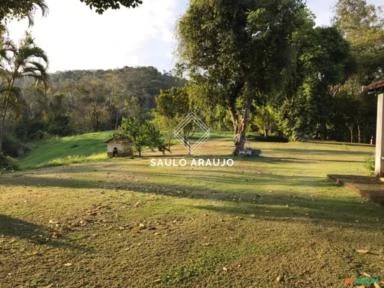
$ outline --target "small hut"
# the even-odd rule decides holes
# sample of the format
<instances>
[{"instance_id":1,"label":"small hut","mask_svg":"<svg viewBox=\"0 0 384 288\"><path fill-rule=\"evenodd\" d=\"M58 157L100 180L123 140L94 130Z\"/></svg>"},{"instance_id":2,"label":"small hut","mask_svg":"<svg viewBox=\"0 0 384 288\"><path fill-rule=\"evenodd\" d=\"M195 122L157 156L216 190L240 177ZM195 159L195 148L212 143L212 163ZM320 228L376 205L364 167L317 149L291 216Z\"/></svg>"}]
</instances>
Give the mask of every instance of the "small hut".
<instances>
[{"instance_id":1,"label":"small hut","mask_svg":"<svg viewBox=\"0 0 384 288\"><path fill-rule=\"evenodd\" d=\"M126 139L121 139L111 138L105 142L107 145L107 153L108 157L124 157L133 156L133 152L132 145L130 141Z\"/></svg>"}]
</instances>

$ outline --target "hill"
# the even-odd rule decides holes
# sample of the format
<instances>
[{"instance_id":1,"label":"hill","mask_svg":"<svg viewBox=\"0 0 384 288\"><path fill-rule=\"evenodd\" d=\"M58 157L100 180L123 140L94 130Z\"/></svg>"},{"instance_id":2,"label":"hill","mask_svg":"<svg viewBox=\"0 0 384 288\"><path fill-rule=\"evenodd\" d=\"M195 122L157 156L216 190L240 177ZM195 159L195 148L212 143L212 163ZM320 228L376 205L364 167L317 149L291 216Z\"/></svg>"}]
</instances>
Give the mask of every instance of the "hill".
<instances>
[{"instance_id":1,"label":"hill","mask_svg":"<svg viewBox=\"0 0 384 288\"><path fill-rule=\"evenodd\" d=\"M30 153L24 158L20 159L19 164L21 169L27 169L51 166L57 166L66 164L84 162L96 160L103 160L107 158L106 151L106 144L103 142L108 139L112 134L112 132L99 132L61 138L57 137L47 140L45 140L34 143Z\"/></svg>"},{"instance_id":2,"label":"hill","mask_svg":"<svg viewBox=\"0 0 384 288\"><path fill-rule=\"evenodd\" d=\"M46 94L42 87L37 87L30 81L25 80L17 84L23 89L24 106L18 121L14 124L17 138L25 140L41 138L45 133L53 135L65 136L75 134L112 130L116 128L123 117L146 117L151 109L155 107L155 98L159 95L160 90L185 85L185 80L173 76L168 73L162 73L153 67L125 67L121 69L109 70L89 70L58 72L50 75L49 85Z\"/></svg>"}]
</instances>

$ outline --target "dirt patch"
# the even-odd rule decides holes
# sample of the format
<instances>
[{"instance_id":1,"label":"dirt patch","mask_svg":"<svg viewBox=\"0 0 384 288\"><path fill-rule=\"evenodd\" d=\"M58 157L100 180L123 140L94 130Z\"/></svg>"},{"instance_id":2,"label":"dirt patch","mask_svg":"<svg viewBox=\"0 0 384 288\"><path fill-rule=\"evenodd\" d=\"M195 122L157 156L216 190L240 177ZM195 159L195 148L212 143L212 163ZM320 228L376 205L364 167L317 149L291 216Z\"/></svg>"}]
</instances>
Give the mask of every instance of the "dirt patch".
<instances>
[{"instance_id":1,"label":"dirt patch","mask_svg":"<svg viewBox=\"0 0 384 288\"><path fill-rule=\"evenodd\" d=\"M328 178L335 181L339 185L343 185L358 192L361 196L381 205L384 206L384 184L379 178L375 177L366 176L346 175L328 175Z\"/></svg>"}]
</instances>

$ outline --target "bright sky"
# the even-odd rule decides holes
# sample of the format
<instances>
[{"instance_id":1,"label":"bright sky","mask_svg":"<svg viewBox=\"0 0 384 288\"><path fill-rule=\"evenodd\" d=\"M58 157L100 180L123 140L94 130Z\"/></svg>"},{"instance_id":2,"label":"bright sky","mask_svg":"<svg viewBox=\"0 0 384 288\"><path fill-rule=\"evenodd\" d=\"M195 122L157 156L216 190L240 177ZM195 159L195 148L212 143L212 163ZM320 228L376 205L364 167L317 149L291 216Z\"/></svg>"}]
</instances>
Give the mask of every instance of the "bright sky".
<instances>
[{"instance_id":1,"label":"bright sky","mask_svg":"<svg viewBox=\"0 0 384 288\"><path fill-rule=\"evenodd\" d=\"M98 15L78 0L46 0L50 11L46 17L42 17L38 13L35 18L35 24L31 29L37 44L47 52L50 60L50 72L80 69L99 69L120 68L126 66L155 66L161 71L168 71L172 69L176 61L175 53L177 42L175 35L176 23L187 7L188 0L145 0L143 5L135 9L123 9L115 11L108 11L103 15ZM329 25L336 0L307 0L308 5L317 17L316 21L318 25ZM12 23L9 27L10 34L13 39L20 39L28 27L27 22L23 21L16 23ZM368 4L383 5L383 0L367 0Z\"/></svg>"}]
</instances>

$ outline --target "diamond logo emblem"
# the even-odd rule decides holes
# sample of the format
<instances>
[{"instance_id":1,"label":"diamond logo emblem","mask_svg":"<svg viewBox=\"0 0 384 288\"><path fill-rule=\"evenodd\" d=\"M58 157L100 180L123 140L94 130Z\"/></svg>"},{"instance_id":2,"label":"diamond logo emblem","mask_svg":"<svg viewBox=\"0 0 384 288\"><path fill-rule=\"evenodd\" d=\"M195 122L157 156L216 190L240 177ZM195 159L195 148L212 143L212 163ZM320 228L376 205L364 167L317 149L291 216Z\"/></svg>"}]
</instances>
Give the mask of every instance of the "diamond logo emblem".
<instances>
[{"instance_id":1,"label":"diamond logo emblem","mask_svg":"<svg viewBox=\"0 0 384 288\"><path fill-rule=\"evenodd\" d=\"M208 126L197 116L191 111L179 124L174 130L173 134L175 138L179 140L186 148L189 154L194 154L198 153L198 148L209 139L210 135L210 130ZM201 132L203 134L196 140L192 141L187 137L185 135L184 130L189 126L195 127L197 131Z\"/></svg>"}]
</instances>

